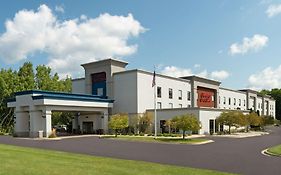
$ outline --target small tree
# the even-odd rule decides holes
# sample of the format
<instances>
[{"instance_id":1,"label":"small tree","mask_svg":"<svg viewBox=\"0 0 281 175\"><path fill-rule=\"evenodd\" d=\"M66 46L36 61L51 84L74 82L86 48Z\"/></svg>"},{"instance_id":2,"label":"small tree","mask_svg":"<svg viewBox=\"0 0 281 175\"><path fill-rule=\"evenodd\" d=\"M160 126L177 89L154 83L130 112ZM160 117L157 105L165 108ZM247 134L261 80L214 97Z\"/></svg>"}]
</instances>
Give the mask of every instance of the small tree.
<instances>
[{"instance_id":1,"label":"small tree","mask_svg":"<svg viewBox=\"0 0 281 175\"><path fill-rule=\"evenodd\" d=\"M255 113L250 113L246 115L248 122L250 126L254 126L257 127L262 125L263 123L263 122L262 118Z\"/></svg>"},{"instance_id":2,"label":"small tree","mask_svg":"<svg viewBox=\"0 0 281 175\"><path fill-rule=\"evenodd\" d=\"M109 127L115 131L115 137L117 137L118 131L122 129L124 129L128 127L128 115L126 114L116 114L112 116L111 117L109 123Z\"/></svg>"},{"instance_id":3,"label":"small tree","mask_svg":"<svg viewBox=\"0 0 281 175\"><path fill-rule=\"evenodd\" d=\"M241 115L244 115L240 112L224 112L222 113L221 113L219 117L217 119L218 123L225 125L227 125L229 128L229 134L231 134L231 127L238 127L242 121L241 119Z\"/></svg>"},{"instance_id":4,"label":"small tree","mask_svg":"<svg viewBox=\"0 0 281 175\"><path fill-rule=\"evenodd\" d=\"M130 116L129 121L129 128L130 126L133 130L134 135L135 134L139 134L140 124L140 120L141 116L138 114Z\"/></svg>"},{"instance_id":5,"label":"small tree","mask_svg":"<svg viewBox=\"0 0 281 175\"><path fill-rule=\"evenodd\" d=\"M169 134L171 134L172 121L170 120L166 120L165 125L167 127L168 127Z\"/></svg>"},{"instance_id":6,"label":"small tree","mask_svg":"<svg viewBox=\"0 0 281 175\"><path fill-rule=\"evenodd\" d=\"M201 127L200 128L200 123L196 117L191 114L187 114L183 115L174 117L171 121L175 124L176 128L177 128L183 131L183 139L185 139L185 132L188 131L198 131Z\"/></svg>"}]
</instances>

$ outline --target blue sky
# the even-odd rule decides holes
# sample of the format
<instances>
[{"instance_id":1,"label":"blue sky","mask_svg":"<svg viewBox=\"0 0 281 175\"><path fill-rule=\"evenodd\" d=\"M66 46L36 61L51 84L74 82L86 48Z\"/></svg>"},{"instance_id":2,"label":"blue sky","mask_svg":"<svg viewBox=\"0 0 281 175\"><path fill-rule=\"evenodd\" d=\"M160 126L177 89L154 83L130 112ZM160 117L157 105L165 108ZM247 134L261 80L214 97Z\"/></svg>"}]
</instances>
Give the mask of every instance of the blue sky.
<instances>
[{"instance_id":1,"label":"blue sky","mask_svg":"<svg viewBox=\"0 0 281 175\"><path fill-rule=\"evenodd\" d=\"M128 68L138 68L153 71L153 66L157 64L157 72L175 76L193 74L222 81L223 86L237 89L249 87L258 89L267 88L281 88L281 63L280 59L281 51L281 1L265 0L237 0L233 1L219 0L208 1L192 0L172 0L136 1L128 0L118 1L114 0L64 1L1 1L0 12L0 68L6 68L11 67L16 70L24 61L32 61L35 65L42 64L47 64L62 75L70 74L74 77L83 76L83 70L79 68L80 64L109 56L118 57L129 62ZM7 27L8 20L11 28ZM45 32L44 25L48 29Z\"/></svg>"}]
</instances>

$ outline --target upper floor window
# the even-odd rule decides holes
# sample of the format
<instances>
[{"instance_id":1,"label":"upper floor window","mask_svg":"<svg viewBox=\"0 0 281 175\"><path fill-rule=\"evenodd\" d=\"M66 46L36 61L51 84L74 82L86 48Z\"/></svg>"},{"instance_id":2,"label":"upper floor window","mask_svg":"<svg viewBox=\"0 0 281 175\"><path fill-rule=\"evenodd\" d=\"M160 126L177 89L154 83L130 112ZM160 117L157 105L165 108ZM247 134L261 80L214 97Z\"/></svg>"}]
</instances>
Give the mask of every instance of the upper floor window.
<instances>
[{"instance_id":1,"label":"upper floor window","mask_svg":"<svg viewBox=\"0 0 281 175\"><path fill-rule=\"evenodd\" d=\"M187 100L190 101L191 99L191 92L189 90L187 93Z\"/></svg>"},{"instance_id":2,"label":"upper floor window","mask_svg":"<svg viewBox=\"0 0 281 175\"><path fill-rule=\"evenodd\" d=\"M169 99L172 99L173 97L173 91L170 87L169 89Z\"/></svg>"},{"instance_id":3,"label":"upper floor window","mask_svg":"<svg viewBox=\"0 0 281 175\"><path fill-rule=\"evenodd\" d=\"M160 98L161 98L162 92L161 91L161 87L157 87L157 97Z\"/></svg>"},{"instance_id":4,"label":"upper floor window","mask_svg":"<svg viewBox=\"0 0 281 175\"><path fill-rule=\"evenodd\" d=\"M229 105L231 105L231 98L229 98Z\"/></svg>"},{"instance_id":5,"label":"upper floor window","mask_svg":"<svg viewBox=\"0 0 281 175\"><path fill-rule=\"evenodd\" d=\"M178 96L179 100L182 100L182 90L179 90L178 93L179 93L178 95L179 97Z\"/></svg>"}]
</instances>

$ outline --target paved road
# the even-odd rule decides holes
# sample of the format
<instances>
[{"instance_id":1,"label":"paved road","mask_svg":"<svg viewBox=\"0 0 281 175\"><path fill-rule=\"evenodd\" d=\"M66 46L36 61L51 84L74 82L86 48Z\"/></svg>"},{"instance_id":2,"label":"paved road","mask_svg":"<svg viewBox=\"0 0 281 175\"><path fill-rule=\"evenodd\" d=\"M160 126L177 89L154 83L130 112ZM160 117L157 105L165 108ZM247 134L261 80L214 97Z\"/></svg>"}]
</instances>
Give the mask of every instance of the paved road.
<instances>
[{"instance_id":1,"label":"paved road","mask_svg":"<svg viewBox=\"0 0 281 175\"><path fill-rule=\"evenodd\" d=\"M138 160L161 163L199 168L216 170L241 174L268 175L281 175L281 157L271 157L265 156L260 153L263 149L277 144L281 144L281 127L278 128L271 128L272 134L258 137L238 139L222 138L212 137L215 142L210 144L202 145L177 145L167 144L149 143L133 142L105 139L100 139L96 137L90 137L67 139L56 141L44 141L20 139L16 139L11 137L5 136L0 137L0 143L7 144L31 147L46 149L56 150L93 155L125 159Z\"/></svg>"}]
</instances>

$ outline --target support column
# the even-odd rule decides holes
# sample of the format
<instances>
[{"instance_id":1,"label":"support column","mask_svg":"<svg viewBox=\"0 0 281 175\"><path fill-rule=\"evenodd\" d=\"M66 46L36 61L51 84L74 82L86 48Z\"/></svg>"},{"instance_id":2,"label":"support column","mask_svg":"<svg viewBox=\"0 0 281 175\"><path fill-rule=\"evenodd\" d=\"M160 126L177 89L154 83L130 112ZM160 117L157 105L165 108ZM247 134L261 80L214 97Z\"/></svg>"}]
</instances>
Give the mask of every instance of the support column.
<instances>
[{"instance_id":1,"label":"support column","mask_svg":"<svg viewBox=\"0 0 281 175\"><path fill-rule=\"evenodd\" d=\"M42 111L38 110L33 110L29 112L30 114L30 134L29 132L30 137L39 137L39 131L43 131L44 130L44 126L43 125L44 121L42 117Z\"/></svg>"},{"instance_id":2,"label":"support column","mask_svg":"<svg viewBox=\"0 0 281 175\"><path fill-rule=\"evenodd\" d=\"M52 112L50 110L47 110L43 111L43 116L42 116L44 119L44 128L43 132L44 131L43 135L48 138L49 136L50 134L51 136L52 130L52 125L51 116Z\"/></svg>"},{"instance_id":3,"label":"support column","mask_svg":"<svg viewBox=\"0 0 281 175\"><path fill-rule=\"evenodd\" d=\"M28 137L29 135L29 114L28 112L20 111L15 111L15 119L14 132L14 136L21 137Z\"/></svg>"},{"instance_id":4,"label":"support column","mask_svg":"<svg viewBox=\"0 0 281 175\"><path fill-rule=\"evenodd\" d=\"M105 112L104 110L103 117L103 126L104 134L107 134L108 132L108 118L109 120L108 114L108 110L106 110Z\"/></svg>"}]
</instances>

